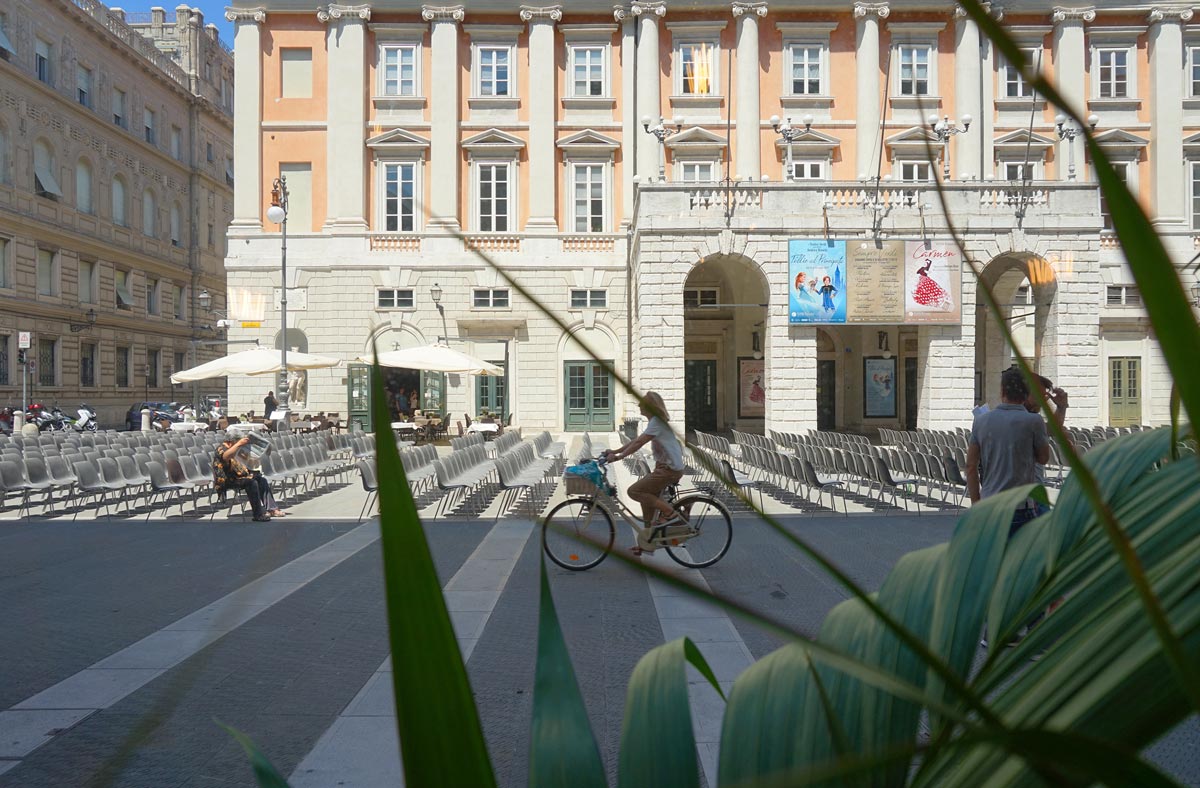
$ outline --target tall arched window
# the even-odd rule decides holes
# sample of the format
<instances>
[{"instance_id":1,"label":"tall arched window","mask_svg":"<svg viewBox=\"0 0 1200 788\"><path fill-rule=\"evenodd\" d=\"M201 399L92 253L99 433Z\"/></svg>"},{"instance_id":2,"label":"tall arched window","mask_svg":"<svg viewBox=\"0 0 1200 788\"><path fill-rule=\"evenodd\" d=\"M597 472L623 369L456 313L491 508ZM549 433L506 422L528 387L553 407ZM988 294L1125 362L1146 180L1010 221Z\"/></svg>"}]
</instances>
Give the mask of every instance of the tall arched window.
<instances>
[{"instance_id":1,"label":"tall arched window","mask_svg":"<svg viewBox=\"0 0 1200 788\"><path fill-rule=\"evenodd\" d=\"M48 144L43 140L36 140L34 147L34 160L35 192L39 196L51 199L57 199L62 197L62 190L58 183L55 171L56 167L53 152Z\"/></svg>"},{"instance_id":2,"label":"tall arched window","mask_svg":"<svg viewBox=\"0 0 1200 788\"><path fill-rule=\"evenodd\" d=\"M76 206L79 211L89 214L93 212L92 169L88 161L81 159L76 163L75 180L75 196Z\"/></svg>"},{"instance_id":3,"label":"tall arched window","mask_svg":"<svg viewBox=\"0 0 1200 788\"><path fill-rule=\"evenodd\" d=\"M120 176L114 176L112 183L112 219L115 224L122 226L127 226L127 197L125 184L123 180Z\"/></svg>"},{"instance_id":4,"label":"tall arched window","mask_svg":"<svg viewBox=\"0 0 1200 788\"><path fill-rule=\"evenodd\" d=\"M155 199L153 193L148 189L144 189L142 197L143 216L142 219L142 233L153 238L156 234L156 223L157 211Z\"/></svg>"},{"instance_id":5,"label":"tall arched window","mask_svg":"<svg viewBox=\"0 0 1200 788\"><path fill-rule=\"evenodd\" d=\"M181 246L181 213L178 203L172 203L170 210L170 239L173 246Z\"/></svg>"}]
</instances>

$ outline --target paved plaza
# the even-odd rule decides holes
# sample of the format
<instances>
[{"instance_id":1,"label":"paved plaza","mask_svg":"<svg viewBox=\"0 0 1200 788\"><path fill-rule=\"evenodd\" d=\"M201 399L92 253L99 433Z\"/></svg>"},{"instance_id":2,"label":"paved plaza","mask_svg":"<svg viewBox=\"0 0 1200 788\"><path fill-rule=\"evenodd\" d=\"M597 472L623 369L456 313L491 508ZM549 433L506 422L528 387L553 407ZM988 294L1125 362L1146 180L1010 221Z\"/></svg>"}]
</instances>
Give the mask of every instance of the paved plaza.
<instances>
[{"instance_id":1,"label":"paved plaza","mask_svg":"<svg viewBox=\"0 0 1200 788\"><path fill-rule=\"evenodd\" d=\"M354 521L365 493L348 485L292 506L293 516L266 524L238 520L149 519L0 520L0 629L9 635L0 641L0 788L83 786L252 786L253 778L243 751L217 724L218 720L250 735L297 788L397 786L402 783L392 714L378 521ZM534 676L540 543L532 521L484 508L484 516L426 521L426 530L462 648L500 785L524 786ZM558 611L602 754L614 782L627 679L638 659L656 645L685 634L695 639L725 686L751 663L780 645L779 639L673 591L618 561L609 560L587 573L549 569ZM814 635L825 613L847 595L756 517L737 513L732 549L716 566L684 574L724 595ZM949 539L955 522L953 512L914 515L893 512L844 516L784 514L783 526L818 547L867 588L877 588L901 554ZM697 680L691 687L699 755L708 784L713 785L722 707L717 695ZM1200 767L1194 754L1200 731L1193 720L1153 750L1155 760L1190 785L1200 785ZM645 560L681 572L662 554ZM629 545L633 535L624 528L619 544Z\"/></svg>"}]
</instances>

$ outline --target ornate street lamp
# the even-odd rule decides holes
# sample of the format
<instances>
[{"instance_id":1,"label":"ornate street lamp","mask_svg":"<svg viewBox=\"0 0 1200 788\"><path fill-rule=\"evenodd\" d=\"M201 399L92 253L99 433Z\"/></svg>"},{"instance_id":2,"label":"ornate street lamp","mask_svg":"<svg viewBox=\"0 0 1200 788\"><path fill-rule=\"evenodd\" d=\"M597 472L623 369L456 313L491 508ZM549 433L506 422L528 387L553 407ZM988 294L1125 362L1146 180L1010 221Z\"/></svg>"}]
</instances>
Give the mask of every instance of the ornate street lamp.
<instances>
[{"instance_id":1,"label":"ornate street lamp","mask_svg":"<svg viewBox=\"0 0 1200 788\"><path fill-rule=\"evenodd\" d=\"M962 128L956 127L946 115L940 120L936 114L931 114L928 119L929 126L943 147L943 180L949 180L950 176L949 151L949 140L955 135L967 132L973 119L971 115L965 113L961 118Z\"/></svg>"},{"instance_id":2,"label":"ornate street lamp","mask_svg":"<svg viewBox=\"0 0 1200 788\"><path fill-rule=\"evenodd\" d=\"M665 140L682 130L683 119L677 116L672 119L673 130L667 127L665 119L661 115L656 125L651 126L651 117L647 115L642 117L642 124L645 132L654 136L660 142L659 181L665 181Z\"/></svg>"},{"instance_id":3,"label":"ornate street lamp","mask_svg":"<svg viewBox=\"0 0 1200 788\"><path fill-rule=\"evenodd\" d=\"M1076 179L1075 157L1073 143L1075 138L1084 132L1064 115L1060 114L1055 117L1056 131L1059 140L1067 141L1069 157L1068 180L1072 181ZM1094 131L1099 121L1099 117L1093 113L1087 119L1090 129Z\"/></svg>"},{"instance_id":4,"label":"ornate street lamp","mask_svg":"<svg viewBox=\"0 0 1200 788\"><path fill-rule=\"evenodd\" d=\"M281 226L281 286L280 303L281 325L281 380L278 409L286 413L288 408L287 337L287 285L286 262L286 235L288 208L288 192L285 175L273 180L271 195L271 204L267 211L268 220ZM287 426L286 416L283 427Z\"/></svg>"},{"instance_id":5,"label":"ornate street lamp","mask_svg":"<svg viewBox=\"0 0 1200 788\"><path fill-rule=\"evenodd\" d=\"M775 132L783 138L786 144L785 180L794 180L793 152L792 145L795 139L810 130L814 119L811 115L805 115L802 119L804 126L803 130L792 126L790 117L785 118L782 122L779 116L771 116L770 122Z\"/></svg>"}]
</instances>

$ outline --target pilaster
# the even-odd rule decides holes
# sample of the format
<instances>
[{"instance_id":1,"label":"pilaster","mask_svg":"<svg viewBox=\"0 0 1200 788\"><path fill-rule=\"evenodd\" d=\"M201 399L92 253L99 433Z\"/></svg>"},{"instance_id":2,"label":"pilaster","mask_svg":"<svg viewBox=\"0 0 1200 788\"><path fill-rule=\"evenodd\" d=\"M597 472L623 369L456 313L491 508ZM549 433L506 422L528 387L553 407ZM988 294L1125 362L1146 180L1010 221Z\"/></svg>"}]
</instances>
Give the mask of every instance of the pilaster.
<instances>
[{"instance_id":1,"label":"pilaster","mask_svg":"<svg viewBox=\"0 0 1200 788\"><path fill-rule=\"evenodd\" d=\"M368 230L365 207L366 151L364 133L367 118L366 87L365 27L371 16L369 5L330 4L316 12L318 19L327 25L327 57L328 79L327 110L327 161L339 164L327 167L327 217L324 230L331 233L362 233Z\"/></svg>"},{"instance_id":2,"label":"pilaster","mask_svg":"<svg viewBox=\"0 0 1200 788\"><path fill-rule=\"evenodd\" d=\"M234 147L238 154L234 158L234 175L235 179L233 217L230 227L232 233L262 231L262 193L261 108L262 64L261 25L266 19L266 9L261 8L228 8L224 17L235 24L234 51L235 70L238 75L234 88Z\"/></svg>"},{"instance_id":3,"label":"pilaster","mask_svg":"<svg viewBox=\"0 0 1200 788\"><path fill-rule=\"evenodd\" d=\"M889 17L890 9L887 3L872 3L856 2L853 10L856 26L856 175L863 176L873 174L876 169L882 139L880 134L881 116L880 79L880 21Z\"/></svg>"},{"instance_id":4,"label":"pilaster","mask_svg":"<svg viewBox=\"0 0 1200 788\"><path fill-rule=\"evenodd\" d=\"M633 221L635 162L638 148L644 143L638 129L638 117L626 103L622 116L621 163L622 179L621 230L627 230ZM614 20L621 25L620 55L622 68L621 96L628 103L634 95L636 82L636 18L623 6L614 6Z\"/></svg>"},{"instance_id":5,"label":"pilaster","mask_svg":"<svg viewBox=\"0 0 1200 788\"><path fill-rule=\"evenodd\" d=\"M760 181L762 173L761 150L761 111L758 19L766 16L768 10L766 2L747 2L736 0L732 4L732 12L737 22L737 80L736 149L735 172L745 178Z\"/></svg>"},{"instance_id":6,"label":"pilaster","mask_svg":"<svg viewBox=\"0 0 1200 788\"><path fill-rule=\"evenodd\" d=\"M1178 165L1183 159L1183 90L1179 74L1180 64L1184 62L1182 24L1192 19L1193 11L1187 7L1154 7L1149 12L1149 93L1151 128L1149 158L1153 173L1152 218L1155 224L1167 229L1185 229L1185 206L1180 197L1186 193L1184 169Z\"/></svg>"},{"instance_id":7,"label":"pilaster","mask_svg":"<svg viewBox=\"0 0 1200 788\"><path fill-rule=\"evenodd\" d=\"M981 123L984 115L981 92L982 84L980 36L978 26L961 7L956 7L954 14L956 20L955 73L955 88L954 111L957 118L967 114L977 121L973 128L962 134L956 135L953 142L955 147L952 162L958 173L969 174L973 179L981 179L986 169L986 164L982 157L981 139L984 129Z\"/></svg>"},{"instance_id":8,"label":"pilaster","mask_svg":"<svg viewBox=\"0 0 1200 788\"><path fill-rule=\"evenodd\" d=\"M530 199L529 216L525 231L532 233L557 233L555 159L557 149L555 127L558 91L553 79L557 71L555 64L555 24L562 20L562 5L546 7L521 6L519 17L529 25L529 74L537 75L538 85L530 90L529 103L530 112L529 183L533 186L529 191Z\"/></svg>"},{"instance_id":9,"label":"pilaster","mask_svg":"<svg viewBox=\"0 0 1200 788\"><path fill-rule=\"evenodd\" d=\"M1096 12L1094 7L1071 8L1055 7L1052 14L1055 29L1053 38L1055 82L1061 92L1079 116L1086 116L1086 53L1084 24L1095 20ZM1058 180L1068 180L1068 147L1073 142L1061 139L1057 144L1055 157Z\"/></svg>"},{"instance_id":10,"label":"pilaster","mask_svg":"<svg viewBox=\"0 0 1200 788\"><path fill-rule=\"evenodd\" d=\"M432 231L444 230L457 232L460 228L458 215L459 161L459 91L458 26L465 18L464 6L422 6L422 18L431 24L431 76L430 117L431 123L430 170L429 174L431 186L430 213L427 228Z\"/></svg>"},{"instance_id":11,"label":"pilaster","mask_svg":"<svg viewBox=\"0 0 1200 788\"><path fill-rule=\"evenodd\" d=\"M659 28L658 21L667 14L666 3L656 1L633 2L629 11L638 19L637 66L637 106L635 116L641 118L648 116L655 122L662 113L660 77L661 73L660 58ZM643 141L637 148L637 174L642 181L654 180L658 171L658 151L656 147Z\"/></svg>"}]
</instances>

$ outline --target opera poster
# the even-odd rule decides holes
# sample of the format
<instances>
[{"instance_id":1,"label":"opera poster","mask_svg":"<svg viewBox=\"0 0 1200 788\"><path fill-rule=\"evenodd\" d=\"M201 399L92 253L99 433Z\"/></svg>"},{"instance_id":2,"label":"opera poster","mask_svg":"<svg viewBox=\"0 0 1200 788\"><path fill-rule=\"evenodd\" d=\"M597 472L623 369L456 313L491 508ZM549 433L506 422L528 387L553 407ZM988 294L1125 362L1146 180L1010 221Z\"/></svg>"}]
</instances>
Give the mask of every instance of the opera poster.
<instances>
[{"instance_id":1,"label":"opera poster","mask_svg":"<svg viewBox=\"0 0 1200 788\"><path fill-rule=\"evenodd\" d=\"M849 284L846 273L846 242L841 240L791 239L788 246L789 260L789 323L805 323L841 324L846 322Z\"/></svg>"},{"instance_id":2,"label":"opera poster","mask_svg":"<svg viewBox=\"0 0 1200 788\"><path fill-rule=\"evenodd\" d=\"M962 257L957 247L954 243L941 242L907 241L906 245L904 282L905 304L904 310L906 323L928 322L958 324L961 320L961 301Z\"/></svg>"},{"instance_id":3,"label":"opera poster","mask_svg":"<svg viewBox=\"0 0 1200 788\"><path fill-rule=\"evenodd\" d=\"M765 360L742 357L738 359L738 418L764 418L766 393Z\"/></svg>"},{"instance_id":4,"label":"opera poster","mask_svg":"<svg viewBox=\"0 0 1200 788\"><path fill-rule=\"evenodd\" d=\"M864 357L863 362L864 373L863 388L864 408L863 413L865 418L897 418L896 371L896 357Z\"/></svg>"},{"instance_id":5,"label":"opera poster","mask_svg":"<svg viewBox=\"0 0 1200 788\"><path fill-rule=\"evenodd\" d=\"M848 300L847 322L867 324L898 324L903 322L905 305L903 292L898 283L903 282L906 256L905 242L900 240L857 240L847 242L847 278L855 284Z\"/></svg>"}]
</instances>

